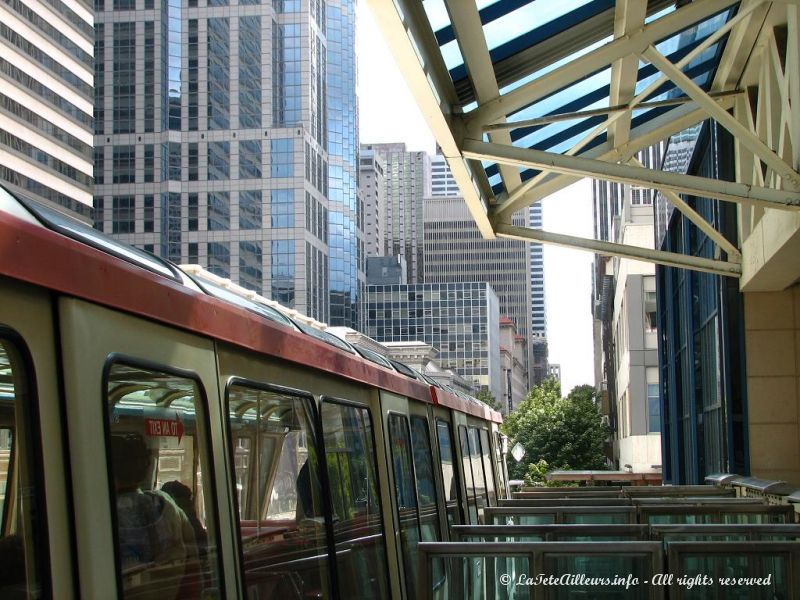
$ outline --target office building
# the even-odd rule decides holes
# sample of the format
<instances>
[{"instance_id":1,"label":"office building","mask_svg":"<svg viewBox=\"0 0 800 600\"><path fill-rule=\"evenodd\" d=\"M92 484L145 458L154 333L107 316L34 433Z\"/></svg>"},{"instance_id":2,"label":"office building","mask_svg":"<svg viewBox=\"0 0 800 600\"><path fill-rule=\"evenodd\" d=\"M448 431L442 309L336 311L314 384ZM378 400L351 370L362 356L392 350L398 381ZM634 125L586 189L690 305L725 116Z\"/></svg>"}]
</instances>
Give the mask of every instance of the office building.
<instances>
[{"instance_id":1,"label":"office building","mask_svg":"<svg viewBox=\"0 0 800 600\"><path fill-rule=\"evenodd\" d=\"M637 473L655 472L661 469L661 420L659 395L658 342L656 320L656 291L655 268L653 264L625 259L596 256L593 281L595 352L595 373L599 378L597 385L614 436L613 459L619 468L626 467ZM593 185L593 202L595 235L606 241L648 248L654 248L653 202L657 192L636 186L616 184L594 180ZM636 158L649 168L660 168L665 145L661 142L640 153Z\"/></svg>"},{"instance_id":2,"label":"office building","mask_svg":"<svg viewBox=\"0 0 800 600\"><path fill-rule=\"evenodd\" d=\"M0 8L0 159L0 182L8 188L87 222L92 219L93 153L94 20L90 6L80 2L30 0L26 2L5 2Z\"/></svg>"},{"instance_id":3,"label":"office building","mask_svg":"<svg viewBox=\"0 0 800 600\"><path fill-rule=\"evenodd\" d=\"M516 327L513 321L507 317L501 315L500 322L500 349L503 378L503 396L495 399L503 414L509 414L526 399L529 391L527 365L528 356L527 341L524 337L517 335Z\"/></svg>"},{"instance_id":4,"label":"office building","mask_svg":"<svg viewBox=\"0 0 800 600\"><path fill-rule=\"evenodd\" d=\"M362 145L359 160L359 188L363 194L365 249L367 257L379 257L384 255L384 249L386 210L385 166L381 158L372 150Z\"/></svg>"},{"instance_id":5,"label":"office building","mask_svg":"<svg viewBox=\"0 0 800 600\"><path fill-rule=\"evenodd\" d=\"M384 163L385 209L385 226L383 255L403 255L408 269L408 282L413 283L423 282L422 275L424 270L423 237L423 204L430 166L428 155L422 151L408 151L404 143L390 143L388 144L370 144L362 145L362 152L372 152Z\"/></svg>"},{"instance_id":6,"label":"office building","mask_svg":"<svg viewBox=\"0 0 800 600\"><path fill-rule=\"evenodd\" d=\"M529 252L526 243L507 239L485 240L470 215L463 198L458 197L426 197L424 219L425 243L425 264L424 279L426 283L468 282L481 281L489 283L499 299L501 313L514 321L518 334L527 340L531 340L531 326ZM515 223L524 224L524 216L519 212L515 217ZM532 362L532 355L527 361Z\"/></svg>"},{"instance_id":7,"label":"office building","mask_svg":"<svg viewBox=\"0 0 800 600\"><path fill-rule=\"evenodd\" d=\"M353 1L252 3L247 0L188 0L188 4L172 0L156 6L152 0L96 2L96 162L95 219L97 228L176 262L195 263L321 321L339 325L358 325L358 292L364 284L363 239L358 218L354 35L355 9Z\"/></svg>"},{"instance_id":8,"label":"office building","mask_svg":"<svg viewBox=\"0 0 800 600\"><path fill-rule=\"evenodd\" d=\"M478 386L488 389L497 400L503 396L499 330L500 316L498 299L491 286L482 282L463 282L459 283L435 283L377 286L367 286L367 335L380 342L414 342L421 341L439 351L438 362L442 369L454 371Z\"/></svg>"}]
</instances>

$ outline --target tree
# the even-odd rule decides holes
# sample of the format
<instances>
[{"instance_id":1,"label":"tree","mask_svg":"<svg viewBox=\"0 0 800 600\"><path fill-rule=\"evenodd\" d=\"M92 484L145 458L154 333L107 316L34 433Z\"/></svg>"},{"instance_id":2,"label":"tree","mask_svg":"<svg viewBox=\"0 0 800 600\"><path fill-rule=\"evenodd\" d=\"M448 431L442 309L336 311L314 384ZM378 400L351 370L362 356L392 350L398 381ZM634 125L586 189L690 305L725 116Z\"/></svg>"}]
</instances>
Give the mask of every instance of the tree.
<instances>
[{"instance_id":1,"label":"tree","mask_svg":"<svg viewBox=\"0 0 800 600\"><path fill-rule=\"evenodd\" d=\"M541 480L546 470L563 469L589 470L605 468L604 443L609 433L608 428L601 420L601 416L596 404L597 394L591 385L576 386L567 397L562 397L559 380L549 378L531 390L527 399L504 421L504 432L516 443L520 443L525 448L526 454L519 463L509 465L510 478L525 479L532 481Z\"/></svg>"},{"instance_id":2,"label":"tree","mask_svg":"<svg viewBox=\"0 0 800 600\"><path fill-rule=\"evenodd\" d=\"M486 388L481 388L481 389L476 396L477 399L483 402L489 406L489 407L499 411L502 409L491 392Z\"/></svg>"}]
</instances>

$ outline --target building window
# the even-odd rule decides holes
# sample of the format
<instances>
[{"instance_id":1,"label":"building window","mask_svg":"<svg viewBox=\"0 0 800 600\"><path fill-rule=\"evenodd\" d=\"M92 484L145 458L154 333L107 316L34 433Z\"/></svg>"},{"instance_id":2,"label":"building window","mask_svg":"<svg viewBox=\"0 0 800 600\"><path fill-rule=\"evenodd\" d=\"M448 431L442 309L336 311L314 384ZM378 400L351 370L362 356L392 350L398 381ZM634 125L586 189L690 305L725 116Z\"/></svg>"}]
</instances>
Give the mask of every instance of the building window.
<instances>
[{"instance_id":1,"label":"building window","mask_svg":"<svg viewBox=\"0 0 800 600\"><path fill-rule=\"evenodd\" d=\"M230 121L230 55L229 18L211 18L207 20L208 30L208 57L207 61L208 73L208 80L207 89L208 95L207 106L208 126L209 130L222 129L228 129Z\"/></svg>"},{"instance_id":2,"label":"building window","mask_svg":"<svg viewBox=\"0 0 800 600\"><path fill-rule=\"evenodd\" d=\"M227 180L230 176L230 142L208 142L208 175L207 179L210 181L217 180Z\"/></svg>"},{"instance_id":3,"label":"building window","mask_svg":"<svg viewBox=\"0 0 800 600\"><path fill-rule=\"evenodd\" d=\"M290 137L283 139L273 139L271 142L271 173L272 177L293 177L294 165L293 140Z\"/></svg>"},{"instance_id":4,"label":"building window","mask_svg":"<svg viewBox=\"0 0 800 600\"><path fill-rule=\"evenodd\" d=\"M168 146L169 158L168 157L169 165L169 181L181 181L181 144L178 142L169 142Z\"/></svg>"},{"instance_id":5,"label":"building window","mask_svg":"<svg viewBox=\"0 0 800 600\"><path fill-rule=\"evenodd\" d=\"M199 223L199 202L197 193L189 193L187 201L187 231L198 231Z\"/></svg>"},{"instance_id":6,"label":"building window","mask_svg":"<svg viewBox=\"0 0 800 600\"><path fill-rule=\"evenodd\" d=\"M293 212L294 208L294 189L276 189L271 191L271 226L274 228L286 228L294 226L294 216Z\"/></svg>"},{"instance_id":7,"label":"building window","mask_svg":"<svg viewBox=\"0 0 800 600\"><path fill-rule=\"evenodd\" d=\"M188 161L188 181L195 181L199 180L199 145L196 143L189 143L187 155Z\"/></svg>"},{"instance_id":8,"label":"building window","mask_svg":"<svg viewBox=\"0 0 800 600\"><path fill-rule=\"evenodd\" d=\"M243 287L261 293L263 284L262 253L262 243L255 241L246 241L244 242L239 242L239 284Z\"/></svg>"},{"instance_id":9,"label":"building window","mask_svg":"<svg viewBox=\"0 0 800 600\"><path fill-rule=\"evenodd\" d=\"M105 147L94 147L94 182L96 185L100 185L104 184L105 154Z\"/></svg>"},{"instance_id":10,"label":"building window","mask_svg":"<svg viewBox=\"0 0 800 600\"><path fill-rule=\"evenodd\" d=\"M144 183L154 182L155 162L154 144L146 144L144 147Z\"/></svg>"},{"instance_id":11,"label":"building window","mask_svg":"<svg viewBox=\"0 0 800 600\"><path fill-rule=\"evenodd\" d=\"M134 233L135 229L135 200L134 196L114 196L112 208L112 232L116 234L123 233Z\"/></svg>"},{"instance_id":12,"label":"building window","mask_svg":"<svg viewBox=\"0 0 800 600\"><path fill-rule=\"evenodd\" d=\"M154 231L154 195L145 195L143 201L143 231L146 233L150 233Z\"/></svg>"},{"instance_id":13,"label":"building window","mask_svg":"<svg viewBox=\"0 0 800 600\"><path fill-rule=\"evenodd\" d=\"M190 264L199 264L199 256L198 243L194 242L195 243L189 243L187 249L187 262Z\"/></svg>"},{"instance_id":14,"label":"building window","mask_svg":"<svg viewBox=\"0 0 800 600\"><path fill-rule=\"evenodd\" d=\"M272 290L272 299L287 307L293 307L294 303L294 278L295 274L294 261L294 240L273 240L271 243L271 268Z\"/></svg>"},{"instance_id":15,"label":"building window","mask_svg":"<svg viewBox=\"0 0 800 600\"><path fill-rule=\"evenodd\" d=\"M295 23L283 24L273 21L273 121L274 126L291 125L300 121L302 112L302 84L301 69L302 65L301 38L301 29L299 24Z\"/></svg>"},{"instance_id":16,"label":"building window","mask_svg":"<svg viewBox=\"0 0 800 600\"><path fill-rule=\"evenodd\" d=\"M226 278L230 276L230 251L228 243L223 243L213 242L208 244L208 270L218 276Z\"/></svg>"},{"instance_id":17,"label":"building window","mask_svg":"<svg viewBox=\"0 0 800 600\"><path fill-rule=\"evenodd\" d=\"M135 146L115 146L113 153L113 177L112 179L114 184L131 183L135 183Z\"/></svg>"},{"instance_id":18,"label":"building window","mask_svg":"<svg viewBox=\"0 0 800 600\"><path fill-rule=\"evenodd\" d=\"M262 111L261 30L261 18L257 16L247 16L239 18L239 120L241 128L260 128L262 123L261 115ZM257 4L258 2L249 2L240 0L239 4Z\"/></svg>"},{"instance_id":19,"label":"building window","mask_svg":"<svg viewBox=\"0 0 800 600\"><path fill-rule=\"evenodd\" d=\"M188 46L187 50L188 62L187 76L188 96L188 104L187 108L188 116L188 130L193 131L197 131L199 124L199 44L198 23L198 19L188 19L187 27L188 31ZM192 7L192 0L190 0L189 6ZM196 6L196 0L194 0L194 6Z\"/></svg>"},{"instance_id":20,"label":"building window","mask_svg":"<svg viewBox=\"0 0 800 600\"><path fill-rule=\"evenodd\" d=\"M239 194L239 229L244 230L256 230L261 228L262 224L262 194L260 190L252 190L248 191L241 191Z\"/></svg>"},{"instance_id":21,"label":"building window","mask_svg":"<svg viewBox=\"0 0 800 600\"><path fill-rule=\"evenodd\" d=\"M135 132L136 76L136 22L115 22L114 26L113 57L113 133L131 133Z\"/></svg>"},{"instance_id":22,"label":"building window","mask_svg":"<svg viewBox=\"0 0 800 600\"><path fill-rule=\"evenodd\" d=\"M230 209L229 192L208 192L208 210L207 229L210 231L225 231L230 230Z\"/></svg>"},{"instance_id":23,"label":"building window","mask_svg":"<svg viewBox=\"0 0 800 600\"><path fill-rule=\"evenodd\" d=\"M647 384L648 400L648 433L661 433L661 416L659 390L658 384Z\"/></svg>"},{"instance_id":24,"label":"building window","mask_svg":"<svg viewBox=\"0 0 800 600\"><path fill-rule=\"evenodd\" d=\"M253 179L262 177L262 146L260 140L243 140L239 142L239 179Z\"/></svg>"}]
</instances>

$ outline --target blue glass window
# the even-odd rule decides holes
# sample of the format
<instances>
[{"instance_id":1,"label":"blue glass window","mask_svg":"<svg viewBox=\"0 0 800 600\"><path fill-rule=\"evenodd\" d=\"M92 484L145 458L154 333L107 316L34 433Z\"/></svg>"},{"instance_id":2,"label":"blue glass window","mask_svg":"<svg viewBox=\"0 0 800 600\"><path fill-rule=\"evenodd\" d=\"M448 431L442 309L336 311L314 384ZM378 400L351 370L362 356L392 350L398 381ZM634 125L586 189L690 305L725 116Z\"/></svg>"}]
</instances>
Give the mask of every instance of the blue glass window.
<instances>
[{"instance_id":1,"label":"blue glass window","mask_svg":"<svg viewBox=\"0 0 800 600\"><path fill-rule=\"evenodd\" d=\"M293 240L273 240L271 243L271 268L272 290L272 298L283 305L289 307L294 306L294 282L295 270L294 261L295 257Z\"/></svg>"},{"instance_id":2,"label":"blue glass window","mask_svg":"<svg viewBox=\"0 0 800 600\"><path fill-rule=\"evenodd\" d=\"M230 229L230 205L229 192L208 192L208 210L207 229L210 231L226 231Z\"/></svg>"},{"instance_id":3,"label":"blue glass window","mask_svg":"<svg viewBox=\"0 0 800 600\"><path fill-rule=\"evenodd\" d=\"M660 433L661 429L661 416L659 392L659 388L658 384L647 384L648 400L648 407L649 411L648 420L648 431L651 433Z\"/></svg>"},{"instance_id":4,"label":"blue glass window","mask_svg":"<svg viewBox=\"0 0 800 600\"><path fill-rule=\"evenodd\" d=\"M275 189L271 191L271 226L274 228L285 228L294 226L294 189Z\"/></svg>"},{"instance_id":5,"label":"blue glass window","mask_svg":"<svg viewBox=\"0 0 800 600\"><path fill-rule=\"evenodd\" d=\"M294 154L293 139L289 138L283 139L273 139L271 142L271 173L272 177L292 177L294 174Z\"/></svg>"},{"instance_id":6,"label":"blue glass window","mask_svg":"<svg viewBox=\"0 0 800 600\"><path fill-rule=\"evenodd\" d=\"M213 242L208 244L208 271L222 277L230 277L230 249L228 243Z\"/></svg>"},{"instance_id":7,"label":"blue glass window","mask_svg":"<svg viewBox=\"0 0 800 600\"><path fill-rule=\"evenodd\" d=\"M239 284L243 287L261 293L263 284L262 251L262 243L259 241L245 241L239 243Z\"/></svg>"},{"instance_id":8,"label":"blue glass window","mask_svg":"<svg viewBox=\"0 0 800 600\"><path fill-rule=\"evenodd\" d=\"M257 16L248 16L239 18L239 119L241 128L261 128L262 103L261 36L261 18Z\"/></svg>"},{"instance_id":9,"label":"blue glass window","mask_svg":"<svg viewBox=\"0 0 800 600\"><path fill-rule=\"evenodd\" d=\"M209 18L208 23L208 111L208 129L228 129L230 122L230 45L229 18Z\"/></svg>"},{"instance_id":10,"label":"blue glass window","mask_svg":"<svg viewBox=\"0 0 800 600\"><path fill-rule=\"evenodd\" d=\"M251 230L260 229L262 225L262 193L259 189L258 190L242 191L239 194L239 228L243 230Z\"/></svg>"},{"instance_id":11,"label":"blue glass window","mask_svg":"<svg viewBox=\"0 0 800 600\"><path fill-rule=\"evenodd\" d=\"M208 142L208 173L207 178L209 181L218 180L227 180L230 176L230 146L229 142Z\"/></svg>"},{"instance_id":12,"label":"blue glass window","mask_svg":"<svg viewBox=\"0 0 800 600\"><path fill-rule=\"evenodd\" d=\"M241 140L239 143L239 178L243 179L262 178L262 147L261 140Z\"/></svg>"}]
</instances>

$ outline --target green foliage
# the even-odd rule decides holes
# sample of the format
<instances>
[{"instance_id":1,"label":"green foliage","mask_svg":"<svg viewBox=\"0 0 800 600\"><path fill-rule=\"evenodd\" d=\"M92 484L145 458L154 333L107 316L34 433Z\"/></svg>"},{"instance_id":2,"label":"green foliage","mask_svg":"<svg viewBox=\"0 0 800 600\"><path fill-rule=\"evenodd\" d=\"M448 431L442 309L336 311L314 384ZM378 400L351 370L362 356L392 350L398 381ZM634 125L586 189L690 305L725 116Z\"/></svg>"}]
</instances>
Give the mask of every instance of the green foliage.
<instances>
[{"instance_id":1,"label":"green foliage","mask_svg":"<svg viewBox=\"0 0 800 600\"><path fill-rule=\"evenodd\" d=\"M544 458L535 463L530 463L524 476L524 482L525 486L549 487L575 487L574 482L556 481L551 482L546 480L545 475L552 469ZM560 468L563 469L569 469L568 465Z\"/></svg>"},{"instance_id":2,"label":"green foliage","mask_svg":"<svg viewBox=\"0 0 800 600\"><path fill-rule=\"evenodd\" d=\"M559 381L551 377L531 390L527 399L504 421L504 432L516 443L522 444L527 453L518 464L512 458L509 462L509 476L513 479L528 479L532 482L543 481L543 469L549 470L562 469L588 470L604 469L606 465L603 445L609 433L607 426L601 422L601 416L595 402L597 395L593 387L588 385L576 386L566 397L562 397Z\"/></svg>"},{"instance_id":3,"label":"green foliage","mask_svg":"<svg viewBox=\"0 0 800 600\"><path fill-rule=\"evenodd\" d=\"M495 398L491 392L486 388L481 388L481 389L476 396L477 399L483 402L492 408L499 411L501 409L500 405Z\"/></svg>"}]
</instances>

